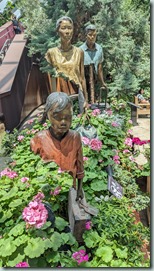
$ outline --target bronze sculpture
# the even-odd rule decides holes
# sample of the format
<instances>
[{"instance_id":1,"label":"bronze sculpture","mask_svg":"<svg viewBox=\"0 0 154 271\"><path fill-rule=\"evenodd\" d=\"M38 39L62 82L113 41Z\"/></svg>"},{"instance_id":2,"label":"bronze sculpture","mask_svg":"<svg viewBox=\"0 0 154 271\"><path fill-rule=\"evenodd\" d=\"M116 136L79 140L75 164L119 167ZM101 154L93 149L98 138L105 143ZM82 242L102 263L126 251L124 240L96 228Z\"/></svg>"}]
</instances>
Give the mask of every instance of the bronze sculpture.
<instances>
[{"instance_id":1,"label":"bronze sculpture","mask_svg":"<svg viewBox=\"0 0 154 271\"><path fill-rule=\"evenodd\" d=\"M83 198L82 184L82 180L84 176L83 158L82 149L82 145L80 135L78 132L70 130L72 119L73 112L72 107L72 102L70 97L66 93L60 92L52 92L47 98L43 116L42 119L42 124L48 116L48 118L51 124L50 128L39 132L32 138L30 143L31 149L35 154L39 154L44 161L47 162L53 161L63 170L67 171L73 178L73 186L77 191L77 201L79 198ZM76 178L78 181L78 186L76 189Z\"/></svg>"},{"instance_id":2,"label":"bronze sculpture","mask_svg":"<svg viewBox=\"0 0 154 271\"><path fill-rule=\"evenodd\" d=\"M73 22L71 18L66 16L63 16L57 20L56 29L60 37L60 43L59 47L49 48L45 56L46 59L56 71L56 89L53 90L67 93L68 95L77 94L80 96L78 98L79 102L80 111L81 113L86 105L87 95L85 78L84 75L84 55L83 51L79 48L73 46L71 42L73 34Z\"/></svg>"},{"instance_id":3,"label":"bronze sculpture","mask_svg":"<svg viewBox=\"0 0 154 271\"><path fill-rule=\"evenodd\" d=\"M95 84L99 81L101 84L101 89L107 88L106 87L106 85L104 81L103 74L102 64L103 60L103 52L102 48L96 41L97 36L96 27L95 25L89 24L85 29L86 40L80 47L84 52L84 67L85 71L86 85L88 96L88 102L93 103L95 102L96 97L95 88Z\"/></svg>"}]
</instances>

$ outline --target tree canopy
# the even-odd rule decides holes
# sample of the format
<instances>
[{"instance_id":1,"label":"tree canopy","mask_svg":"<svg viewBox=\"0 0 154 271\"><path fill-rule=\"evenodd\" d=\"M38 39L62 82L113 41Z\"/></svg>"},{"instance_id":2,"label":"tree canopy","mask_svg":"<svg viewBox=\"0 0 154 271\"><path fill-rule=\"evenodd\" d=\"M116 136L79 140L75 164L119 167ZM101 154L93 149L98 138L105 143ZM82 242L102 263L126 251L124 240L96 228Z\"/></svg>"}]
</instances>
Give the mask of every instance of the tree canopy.
<instances>
[{"instance_id":1,"label":"tree canopy","mask_svg":"<svg viewBox=\"0 0 154 271\"><path fill-rule=\"evenodd\" d=\"M89 23L94 23L96 26L98 31L97 42L103 47L104 57L103 67L105 78L111 78L107 82L110 91L109 95L114 97L123 98L131 100L132 96L136 93L138 89L142 87L149 91L150 87L150 4L148 1L132 0L63 0L50 0L43 1L35 0L32 2L29 0L18 0L17 2L24 15L23 18L23 22L26 28L25 32L29 40L29 54L32 55L36 54L40 56L40 69L44 72L48 71L52 74L52 70L49 66L44 58L45 53L47 49L55 46L59 43L59 39L55 29L56 22L58 18L64 15L70 16L74 22L74 35L72 41L74 45L79 46L84 40L84 28Z\"/></svg>"}]
</instances>

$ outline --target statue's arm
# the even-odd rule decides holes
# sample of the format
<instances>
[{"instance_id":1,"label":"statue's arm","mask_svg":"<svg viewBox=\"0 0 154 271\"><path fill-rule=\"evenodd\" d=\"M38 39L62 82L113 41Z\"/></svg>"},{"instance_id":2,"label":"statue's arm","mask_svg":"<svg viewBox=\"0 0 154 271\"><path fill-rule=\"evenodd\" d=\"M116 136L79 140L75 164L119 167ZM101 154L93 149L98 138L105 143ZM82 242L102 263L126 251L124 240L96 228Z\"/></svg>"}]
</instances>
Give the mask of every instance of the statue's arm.
<instances>
[{"instance_id":1,"label":"statue's arm","mask_svg":"<svg viewBox=\"0 0 154 271\"><path fill-rule=\"evenodd\" d=\"M82 88L84 96L86 101L88 101L87 89L86 88L86 83L84 71L84 53L81 49L81 54L80 67L81 81Z\"/></svg>"}]
</instances>

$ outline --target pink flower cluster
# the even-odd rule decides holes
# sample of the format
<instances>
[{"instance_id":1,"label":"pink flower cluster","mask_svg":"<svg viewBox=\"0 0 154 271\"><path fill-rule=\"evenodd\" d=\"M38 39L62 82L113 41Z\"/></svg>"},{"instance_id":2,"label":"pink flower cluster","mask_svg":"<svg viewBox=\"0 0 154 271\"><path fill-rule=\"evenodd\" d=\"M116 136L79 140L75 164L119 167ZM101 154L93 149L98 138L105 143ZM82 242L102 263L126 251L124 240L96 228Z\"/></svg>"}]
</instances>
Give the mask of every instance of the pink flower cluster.
<instances>
[{"instance_id":1,"label":"pink flower cluster","mask_svg":"<svg viewBox=\"0 0 154 271\"><path fill-rule=\"evenodd\" d=\"M96 116L100 114L101 113L100 109L94 109L91 114L91 115Z\"/></svg>"},{"instance_id":2,"label":"pink flower cluster","mask_svg":"<svg viewBox=\"0 0 154 271\"><path fill-rule=\"evenodd\" d=\"M87 161L89 158L84 156L83 159L83 161Z\"/></svg>"},{"instance_id":3,"label":"pink flower cluster","mask_svg":"<svg viewBox=\"0 0 154 271\"><path fill-rule=\"evenodd\" d=\"M24 267L29 267L29 264L26 262L19 262L18 265L17 263L15 267L26 268Z\"/></svg>"},{"instance_id":4,"label":"pink flower cluster","mask_svg":"<svg viewBox=\"0 0 154 271\"><path fill-rule=\"evenodd\" d=\"M140 138L136 137L135 136L132 140L132 144L133 143L137 145L143 145L151 142L149 141L151 140L141 140Z\"/></svg>"},{"instance_id":5,"label":"pink flower cluster","mask_svg":"<svg viewBox=\"0 0 154 271\"><path fill-rule=\"evenodd\" d=\"M59 194L61 190L61 186L57 187L53 190L55 191L51 191L50 194L55 196Z\"/></svg>"},{"instance_id":6,"label":"pink flower cluster","mask_svg":"<svg viewBox=\"0 0 154 271\"><path fill-rule=\"evenodd\" d=\"M109 115L107 116L111 116L113 112L111 112L113 111L109 109L107 111L106 109L106 113Z\"/></svg>"},{"instance_id":7,"label":"pink flower cluster","mask_svg":"<svg viewBox=\"0 0 154 271\"><path fill-rule=\"evenodd\" d=\"M85 226L86 230L90 230L92 225L92 222L91 221L87 221Z\"/></svg>"},{"instance_id":8,"label":"pink flower cluster","mask_svg":"<svg viewBox=\"0 0 154 271\"><path fill-rule=\"evenodd\" d=\"M114 121L110 124L114 127L119 127L119 124L115 121Z\"/></svg>"},{"instance_id":9,"label":"pink flower cluster","mask_svg":"<svg viewBox=\"0 0 154 271\"><path fill-rule=\"evenodd\" d=\"M44 199L45 198L44 194L40 192L37 192L39 193L35 196L33 198L34 201L41 202L43 198Z\"/></svg>"},{"instance_id":10,"label":"pink flower cluster","mask_svg":"<svg viewBox=\"0 0 154 271\"><path fill-rule=\"evenodd\" d=\"M120 160L119 162L120 157L117 155L116 154L113 158L113 160L116 164L120 164Z\"/></svg>"},{"instance_id":11,"label":"pink flower cluster","mask_svg":"<svg viewBox=\"0 0 154 271\"><path fill-rule=\"evenodd\" d=\"M93 150L100 151L102 147L102 142L98 139L97 138L91 139L91 140L85 137L82 137L82 142L86 145L87 145Z\"/></svg>"},{"instance_id":12,"label":"pink flower cluster","mask_svg":"<svg viewBox=\"0 0 154 271\"><path fill-rule=\"evenodd\" d=\"M62 173L66 171L64 170L62 170L59 166L58 171L58 173Z\"/></svg>"},{"instance_id":13,"label":"pink flower cluster","mask_svg":"<svg viewBox=\"0 0 154 271\"><path fill-rule=\"evenodd\" d=\"M79 251L72 254L73 260L74 258L77 262L79 264L85 261L86 263L89 259L88 253L87 255L85 250L79 250Z\"/></svg>"},{"instance_id":14,"label":"pink flower cluster","mask_svg":"<svg viewBox=\"0 0 154 271\"><path fill-rule=\"evenodd\" d=\"M128 146L132 147L132 139L130 138L126 138L124 143Z\"/></svg>"},{"instance_id":15,"label":"pink flower cluster","mask_svg":"<svg viewBox=\"0 0 154 271\"><path fill-rule=\"evenodd\" d=\"M26 222L28 227L31 226L36 228L40 228L46 223L48 216L48 212L42 202L40 201L44 198L44 194L39 192L34 198L34 201L31 201L28 205L28 207L25 207L22 213L22 216L25 221Z\"/></svg>"},{"instance_id":16,"label":"pink flower cluster","mask_svg":"<svg viewBox=\"0 0 154 271\"><path fill-rule=\"evenodd\" d=\"M27 177L22 177L21 180L21 182L25 183L23 182L28 182L29 180L29 178Z\"/></svg>"},{"instance_id":17,"label":"pink flower cluster","mask_svg":"<svg viewBox=\"0 0 154 271\"><path fill-rule=\"evenodd\" d=\"M0 172L0 177L5 176L10 177L8 178L13 179L19 175L15 172L13 171L10 170L12 169L6 168L4 170Z\"/></svg>"},{"instance_id":18,"label":"pink flower cluster","mask_svg":"<svg viewBox=\"0 0 154 271\"><path fill-rule=\"evenodd\" d=\"M17 140L21 142L22 140L23 142L24 136L23 135L19 135L17 138Z\"/></svg>"}]
</instances>

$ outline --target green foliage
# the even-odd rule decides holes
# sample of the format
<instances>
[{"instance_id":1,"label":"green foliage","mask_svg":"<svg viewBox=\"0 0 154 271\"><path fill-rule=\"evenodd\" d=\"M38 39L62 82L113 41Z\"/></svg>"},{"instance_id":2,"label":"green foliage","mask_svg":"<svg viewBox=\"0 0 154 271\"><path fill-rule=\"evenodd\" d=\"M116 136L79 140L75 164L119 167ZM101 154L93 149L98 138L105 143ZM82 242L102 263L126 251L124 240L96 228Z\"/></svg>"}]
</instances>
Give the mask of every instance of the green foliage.
<instances>
[{"instance_id":1,"label":"green foliage","mask_svg":"<svg viewBox=\"0 0 154 271\"><path fill-rule=\"evenodd\" d=\"M0 184L0 230L2 238L0 240L1 260L1 266L6 267L13 267L21 261L27 261L31 267L76 267L145 267L149 266L149 262L143 261L143 253L140 253L144 238L149 240L149 229L145 230L145 227L140 223L136 224L132 214L134 209L140 210L146 207L149 203L149 197L142 194L135 182L136 175L142 173L136 164L129 160L129 156L123 154L123 151L126 147L124 143L125 139L128 135L128 129L132 127L129 121L129 114L123 115L123 111L116 102L113 106L114 114L109 115L107 112L94 116L89 108L87 112L88 118L84 125L91 124L97 129L98 137L102 142L102 149L98 151L92 150L88 145L83 145L83 154L88 159L84 161L85 175L83 181L83 185L87 201L99 210L98 216L92 219L93 229L84 232L84 237L85 245L81 247L70 232L67 232L68 226L67 206L68 194L69 189L72 185L72 178L67 172L58 173L58 167L54 162L44 163L39 156L30 151L30 140L37 131L44 129L38 122L37 117L30 130L24 127L22 131L14 131L14 133L6 134L3 144L6 149L7 153L11 155L12 163L7 166L18 174L12 180L7 176L2 176ZM38 192L43 192L45 196L44 202L48 202L52 207L56 218L54 227L51 227L51 222L47 221L40 229L26 227L26 223L22 220L22 213L24 209ZM105 169L107 165L112 165L114 170L114 178L124 187L124 195L120 200L111 195L107 188L107 173ZM72 257L72 253L80 249L85 249L89 254L89 262L84 262L78 265ZM74 115L72 125L73 130L79 124L80 118ZM113 158L117 151L120 159L120 164L115 164ZM61 187L61 191L57 196L52 193L56 187ZM30 179L25 182L20 181L22 177L26 177ZM19 141L19 135L24 137ZM119 125L114 127L113 122ZM49 121L47 121L47 127L49 127Z\"/></svg>"},{"instance_id":2,"label":"green foliage","mask_svg":"<svg viewBox=\"0 0 154 271\"><path fill-rule=\"evenodd\" d=\"M14 8L15 8L15 5L10 1L8 1L5 8L4 9L3 13L0 14L0 26L4 25L5 23L11 20L12 13Z\"/></svg>"}]
</instances>

